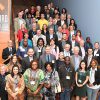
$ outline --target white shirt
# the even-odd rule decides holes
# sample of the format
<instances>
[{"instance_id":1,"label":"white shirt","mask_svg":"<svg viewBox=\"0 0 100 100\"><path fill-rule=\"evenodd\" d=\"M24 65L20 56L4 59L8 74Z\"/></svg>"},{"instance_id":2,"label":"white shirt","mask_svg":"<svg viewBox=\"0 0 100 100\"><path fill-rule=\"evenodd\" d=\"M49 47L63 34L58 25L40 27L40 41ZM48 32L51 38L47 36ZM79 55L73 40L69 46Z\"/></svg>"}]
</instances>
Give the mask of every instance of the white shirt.
<instances>
[{"instance_id":1,"label":"white shirt","mask_svg":"<svg viewBox=\"0 0 100 100\"><path fill-rule=\"evenodd\" d=\"M19 19L19 24L21 29L21 25L23 24L23 20L21 19Z\"/></svg>"},{"instance_id":2,"label":"white shirt","mask_svg":"<svg viewBox=\"0 0 100 100\"><path fill-rule=\"evenodd\" d=\"M85 56L85 51L84 47L81 47L82 57L83 60Z\"/></svg>"},{"instance_id":3,"label":"white shirt","mask_svg":"<svg viewBox=\"0 0 100 100\"><path fill-rule=\"evenodd\" d=\"M70 32L70 39L72 42L72 35L74 34L74 30Z\"/></svg>"},{"instance_id":4,"label":"white shirt","mask_svg":"<svg viewBox=\"0 0 100 100\"><path fill-rule=\"evenodd\" d=\"M64 57L69 56L70 58L70 52L69 51L65 51L64 49Z\"/></svg>"},{"instance_id":5,"label":"white shirt","mask_svg":"<svg viewBox=\"0 0 100 100\"><path fill-rule=\"evenodd\" d=\"M61 21L61 27L64 23L64 21Z\"/></svg>"},{"instance_id":6,"label":"white shirt","mask_svg":"<svg viewBox=\"0 0 100 100\"><path fill-rule=\"evenodd\" d=\"M96 56L96 52L97 54L98 49L95 49L94 52L94 56Z\"/></svg>"},{"instance_id":7,"label":"white shirt","mask_svg":"<svg viewBox=\"0 0 100 100\"><path fill-rule=\"evenodd\" d=\"M30 63L33 59L33 57L29 57Z\"/></svg>"},{"instance_id":8,"label":"white shirt","mask_svg":"<svg viewBox=\"0 0 100 100\"><path fill-rule=\"evenodd\" d=\"M92 59L92 55L91 55L87 57L89 58L88 59L87 63L89 64L87 64L88 68Z\"/></svg>"},{"instance_id":9,"label":"white shirt","mask_svg":"<svg viewBox=\"0 0 100 100\"><path fill-rule=\"evenodd\" d=\"M90 71L90 75L89 80L90 84L93 84L95 81L95 71L97 71L97 68L93 69L91 67ZM100 88L100 85L97 85L90 87L87 85L88 87L92 89L96 89Z\"/></svg>"}]
</instances>

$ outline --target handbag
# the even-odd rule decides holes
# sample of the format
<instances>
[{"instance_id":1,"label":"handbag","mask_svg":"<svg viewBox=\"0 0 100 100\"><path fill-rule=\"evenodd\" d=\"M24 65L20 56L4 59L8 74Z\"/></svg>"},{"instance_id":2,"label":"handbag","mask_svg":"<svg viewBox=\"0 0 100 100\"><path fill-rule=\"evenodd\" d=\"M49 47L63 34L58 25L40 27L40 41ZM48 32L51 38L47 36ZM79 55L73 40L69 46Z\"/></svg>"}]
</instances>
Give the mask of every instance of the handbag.
<instances>
[{"instance_id":1,"label":"handbag","mask_svg":"<svg viewBox=\"0 0 100 100\"><path fill-rule=\"evenodd\" d=\"M55 86L55 93L60 93L61 91L61 87L60 82L56 85Z\"/></svg>"}]
</instances>

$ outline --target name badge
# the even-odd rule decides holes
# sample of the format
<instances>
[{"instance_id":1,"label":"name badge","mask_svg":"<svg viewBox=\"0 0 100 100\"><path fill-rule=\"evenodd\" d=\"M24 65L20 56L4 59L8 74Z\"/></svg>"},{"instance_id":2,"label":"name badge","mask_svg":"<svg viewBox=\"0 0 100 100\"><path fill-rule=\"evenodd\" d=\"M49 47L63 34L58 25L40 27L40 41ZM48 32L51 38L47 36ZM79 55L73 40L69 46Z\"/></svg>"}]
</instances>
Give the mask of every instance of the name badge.
<instances>
[{"instance_id":1,"label":"name badge","mask_svg":"<svg viewBox=\"0 0 100 100\"><path fill-rule=\"evenodd\" d=\"M99 54L96 54L96 56L99 56Z\"/></svg>"},{"instance_id":2,"label":"name badge","mask_svg":"<svg viewBox=\"0 0 100 100\"><path fill-rule=\"evenodd\" d=\"M24 57L27 57L29 55L25 54L24 53Z\"/></svg>"},{"instance_id":3,"label":"name badge","mask_svg":"<svg viewBox=\"0 0 100 100\"><path fill-rule=\"evenodd\" d=\"M39 52L41 52L40 48L38 51Z\"/></svg>"},{"instance_id":4,"label":"name badge","mask_svg":"<svg viewBox=\"0 0 100 100\"><path fill-rule=\"evenodd\" d=\"M70 76L66 76L66 79L70 80Z\"/></svg>"},{"instance_id":5,"label":"name badge","mask_svg":"<svg viewBox=\"0 0 100 100\"><path fill-rule=\"evenodd\" d=\"M82 80L79 79L78 82L81 83L82 83Z\"/></svg>"},{"instance_id":6,"label":"name badge","mask_svg":"<svg viewBox=\"0 0 100 100\"><path fill-rule=\"evenodd\" d=\"M53 61L52 59L52 63L55 63L54 59Z\"/></svg>"},{"instance_id":7,"label":"name badge","mask_svg":"<svg viewBox=\"0 0 100 100\"><path fill-rule=\"evenodd\" d=\"M19 87L15 88L15 92L19 91L18 90L18 88Z\"/></svg>"},{"instance_id":8,"label":"name badge","mask_svg":"<svg viewBox=\"0 0 100 100\"><path fill-rule=\"evenodd\" d=\"M35 84L35 81L31 81L30 84L33 85Z\"/></svg>"}]
</instances>

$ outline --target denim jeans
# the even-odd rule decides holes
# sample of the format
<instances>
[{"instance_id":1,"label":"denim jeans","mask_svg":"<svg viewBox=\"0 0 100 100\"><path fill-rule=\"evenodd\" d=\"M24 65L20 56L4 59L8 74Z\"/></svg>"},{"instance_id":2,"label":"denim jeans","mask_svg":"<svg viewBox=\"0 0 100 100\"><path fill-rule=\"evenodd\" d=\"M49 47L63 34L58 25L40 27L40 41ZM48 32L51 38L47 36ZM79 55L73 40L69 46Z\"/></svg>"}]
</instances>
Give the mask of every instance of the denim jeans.
<instances>
[{"instance_id":1,"label":"denim jeans","mask_svg":"<svg viewBox=\"0 0 100 100\"><path fill-rule=\"evenodd\" d=\"M70 96L71 90L69 89L65 89L64 92L63 91L60 95L60 100L70 100Z\"/></svg>"},{"instance_id":2,"label":"denim jeans","mask_svg":"<svg viewBox=\"0 0 100 100\"><path fill-rule=\"evenodd\" d=\"M99 90L99 88L97 89L92 89L87 87L87 92L88 100L96 100L97 94Z\"/></svg>"}]
</instances>

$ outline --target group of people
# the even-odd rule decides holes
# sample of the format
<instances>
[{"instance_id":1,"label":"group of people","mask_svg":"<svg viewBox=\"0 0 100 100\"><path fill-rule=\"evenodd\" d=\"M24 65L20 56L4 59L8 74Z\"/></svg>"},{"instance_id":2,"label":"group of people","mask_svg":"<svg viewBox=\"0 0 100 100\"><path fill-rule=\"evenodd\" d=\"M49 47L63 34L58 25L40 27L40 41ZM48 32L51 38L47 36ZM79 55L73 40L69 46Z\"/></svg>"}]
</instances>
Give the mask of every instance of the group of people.
<instances>
[{"instance_id":1,"label":"group of people","mask_svg":"<svg viewBox=\"0 0 100 100\"><path fill-rule=\"evenodd\" d=\"M98 94L100 89L100 53L99 42L96 41L93 45L90 39L90 37L87 37L85 41L82 35L81 30L79 30L75 21L67 11L64 7L61 12L58 7L54 7L53 3L49 3L48 5L44 6L43 10L40 6L31 6L31 8L24 11L22 9L18 14L18 18L17 16L14 20L15 38L15 45L14 45L12 40L8 40L8 47L4 49L3 48L2 57L4 60L4 64L1 64L0 69L0 96L1 100L71 100L73 96L78 100L87 100L85 99L92 100L96 100Z\"/></svg>"}]
</instances>

